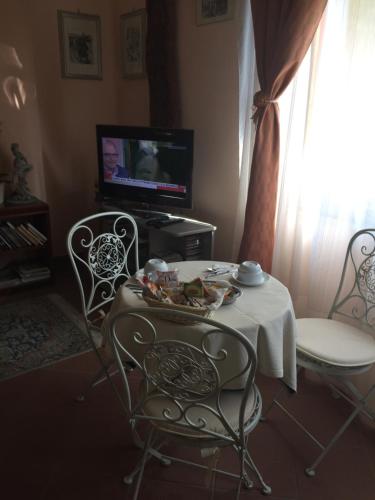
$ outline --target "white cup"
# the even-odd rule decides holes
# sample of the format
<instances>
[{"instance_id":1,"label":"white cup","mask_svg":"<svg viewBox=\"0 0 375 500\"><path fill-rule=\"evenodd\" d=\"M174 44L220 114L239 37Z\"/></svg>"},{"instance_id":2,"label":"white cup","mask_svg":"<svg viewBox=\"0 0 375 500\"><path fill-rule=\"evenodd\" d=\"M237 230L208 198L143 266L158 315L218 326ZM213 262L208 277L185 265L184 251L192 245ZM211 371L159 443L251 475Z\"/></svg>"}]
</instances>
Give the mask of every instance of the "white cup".
<instances>
[{"instance_id":1,"label":"white cup","mask_svg":"<svg viewBox=\"0 0 375 500\"><path fill-rule=\"evenodd\" d=\"M238 272L238 279L244 283L251 285L257 285L263 283L264 277L262 269L259 263L255 261L244 261L239 265Z\"/></svg>"},{"instance_id":2,"label":"white cup","mask_svg":"<svg viewBox=\"0 0 375 500\"><path fill-rule=\"evenodd\" d=\"M157 258L153 258L155 259L149 259L146 263L144 267L144 275L148 275L156 271L160 271L163 272L168 271L168 265L164 260Z\"/></svg>"}]
</instances>

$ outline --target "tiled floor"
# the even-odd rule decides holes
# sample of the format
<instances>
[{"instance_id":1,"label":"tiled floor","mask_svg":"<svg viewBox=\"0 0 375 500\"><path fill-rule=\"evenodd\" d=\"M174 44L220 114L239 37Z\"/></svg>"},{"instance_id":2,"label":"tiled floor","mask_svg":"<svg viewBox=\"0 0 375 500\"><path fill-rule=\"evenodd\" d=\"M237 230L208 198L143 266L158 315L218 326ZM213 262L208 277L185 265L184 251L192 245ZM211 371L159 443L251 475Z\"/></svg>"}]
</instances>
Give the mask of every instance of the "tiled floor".
<instances>
[{"instance_id":1,"label":"tiled floor","mask_svg":"<svg viewBox=\"0 0 375 500\"><path fill-rule=\"evenodd\" d=\"M85 354L0 383L0 496L6 500L125 500L131 497L131 491L121 481L123 475L131 471L140 453L132 446L128 425L107 383L93 390L86 402L78 403L73 399L90 379L97 367L93 354ZM250 437L249 448L265 479L272 487L271 499L328 500L373 500L375 496L375 430L357 420L347 431L321 465L315 478L305 477L304 470L319 450L275 407L270 413L268 421L259 425ZM166 499L193 500L209 498L209 492L204 486L204 473L186 466L176 465L164 467L152 460L147 466L140 496L142 500ZM319 382L305 375L300 380L299 393L289 398L289 405L316 433L324 441L348 413L347 402L340 400L336 401ZM55 289L78 305L75 285L69 281L69 274L63 273L58 278ZM215 499L234 499L235 485L232 480L219 478L217 482ZM266 405L278 387L278 382L259 376L257 381ZM236 459L229 450L224 452L219 465L232 469L236 467ZM240 499L264 498L257 490L243 491ZM183 449L184 456L196 457L199 451Z\"/></svg>"}]
</instances>

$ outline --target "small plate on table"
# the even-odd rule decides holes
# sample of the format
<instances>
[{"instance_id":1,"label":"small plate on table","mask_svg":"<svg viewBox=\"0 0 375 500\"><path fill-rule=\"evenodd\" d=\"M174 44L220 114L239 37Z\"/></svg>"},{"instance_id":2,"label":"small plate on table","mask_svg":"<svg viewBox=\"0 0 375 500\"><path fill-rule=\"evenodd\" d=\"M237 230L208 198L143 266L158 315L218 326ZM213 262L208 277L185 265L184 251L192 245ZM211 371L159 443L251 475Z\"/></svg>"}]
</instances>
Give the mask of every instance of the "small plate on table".
<instances>
[{"instance_id":1,"label":"small plate on table","mask_svg":"<svg viewBox=\"0 0 375 500\"><path fill-rule=\"evenodd\" d=\"M222 305L228 305L233 303L243 294L242 290L238 287L234 285L231 285L227 295L224 297Z\"/></svg>"},{"instance_id":2,"label":"small plate on table","mask_svg":"<svg viewBox=\"0 0 375 500\"><path fill-rule=\"evenodd\" d=\"M231 304L237 300L243 293L241 289L227 281L223 280L203 280L204 283L208 285L212 285L217 287L220 288L227 288L229 289L226 295L223 299L222 305L226 305Z\"/></svg>"},{"instance_id":3,"label":"small plate on table","mask_svg":"<svg viewBox=\"0 0 375 500\"><path fill-rule=\"evenodd\" d=\"M237 283L242 286L254 287L258 286L262 286L265 282L269 280L270 276L269 274L263 271L262 273L263 275L263 281L260 283L253 283L255 284L245 282L238 279L238 271L235 271L232 276L233 280Z\"/></svg>"}]
</instances>

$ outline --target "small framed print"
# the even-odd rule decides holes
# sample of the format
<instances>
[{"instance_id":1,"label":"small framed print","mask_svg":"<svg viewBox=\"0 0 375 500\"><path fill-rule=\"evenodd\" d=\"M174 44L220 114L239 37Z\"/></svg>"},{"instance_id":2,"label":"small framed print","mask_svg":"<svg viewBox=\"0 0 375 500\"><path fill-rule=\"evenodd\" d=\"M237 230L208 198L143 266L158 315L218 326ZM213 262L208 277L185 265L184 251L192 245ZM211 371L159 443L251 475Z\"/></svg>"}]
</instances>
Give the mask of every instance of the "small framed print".
<instances>
[{"instance_id":1,"label":"small framed print","mask_svg":"<svg viewBox=\"0 0 375 500\"><path fill-rule=\"evenodd\" d=\"M101 29L99 16L80 13L69 12L58 10L58 20L61 60L62 78L92 79L102 79L101 46Z\"/></svg>"},{"instance_id":2,"label":"small framed print","mask_svg":"<svg viewBox=\"0 0 375 500\"><path fill-rule=\"evenodd\" d=\"M146 31L147 27L146 16L146 9L141 9L121 16L121 36L123 76L125 78L141 78L146 76L145 60L146 46Z\"/></svg>"},{"instance_id":3,"label":"small framed print","mask_svg":"<svg viewBox=\"0 0 375 500\"><path fill-rule=\"evenodd\" d=\"M217 22L231 20L234 16L235 0L196 0L197 21L197 25L202 25Z\"/></svg>"}]
</instances>

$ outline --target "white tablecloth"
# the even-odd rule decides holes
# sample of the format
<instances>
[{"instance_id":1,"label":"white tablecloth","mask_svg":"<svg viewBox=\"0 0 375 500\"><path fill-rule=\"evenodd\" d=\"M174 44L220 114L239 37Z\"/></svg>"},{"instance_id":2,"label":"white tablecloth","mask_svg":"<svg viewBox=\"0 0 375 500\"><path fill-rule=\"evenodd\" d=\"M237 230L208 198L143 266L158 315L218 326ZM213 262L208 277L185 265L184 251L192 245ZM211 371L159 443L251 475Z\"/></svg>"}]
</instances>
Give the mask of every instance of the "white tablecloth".
<instances>
[{"instance_id":1,"label":"white tablecloth","mask_svg":"<svg viewBox=\"0 0 375 500\"><path fill-rule=\"evenodd\" d=\"M226 279L231 281L242 289L243 293L233 304L222 306L214 312L212 319L239 330L251 341L257 352L258 360L258 370L263 374L270 377L281 378L291 389L296 390L296 322L291 298L287 288L271 276L260 286L255 287L243 286L238 285L229 275L220 275L216 279ZM169 264L170 269L175 268L179 270L179 280L184 281L190 281L200 275L204 276L203 271L212 265L214 261L186 261ZM142 299L124 286L119 289L107 319L106 325L112 315L129 306L141 306L146 305ZM193 325L178 325L179 330L186 341L192 338L192 331L197 327ZM172 335L176 330L176 324L160 320L163 337L168 337L168 330Z\"/></svg>"}]
</instances>

